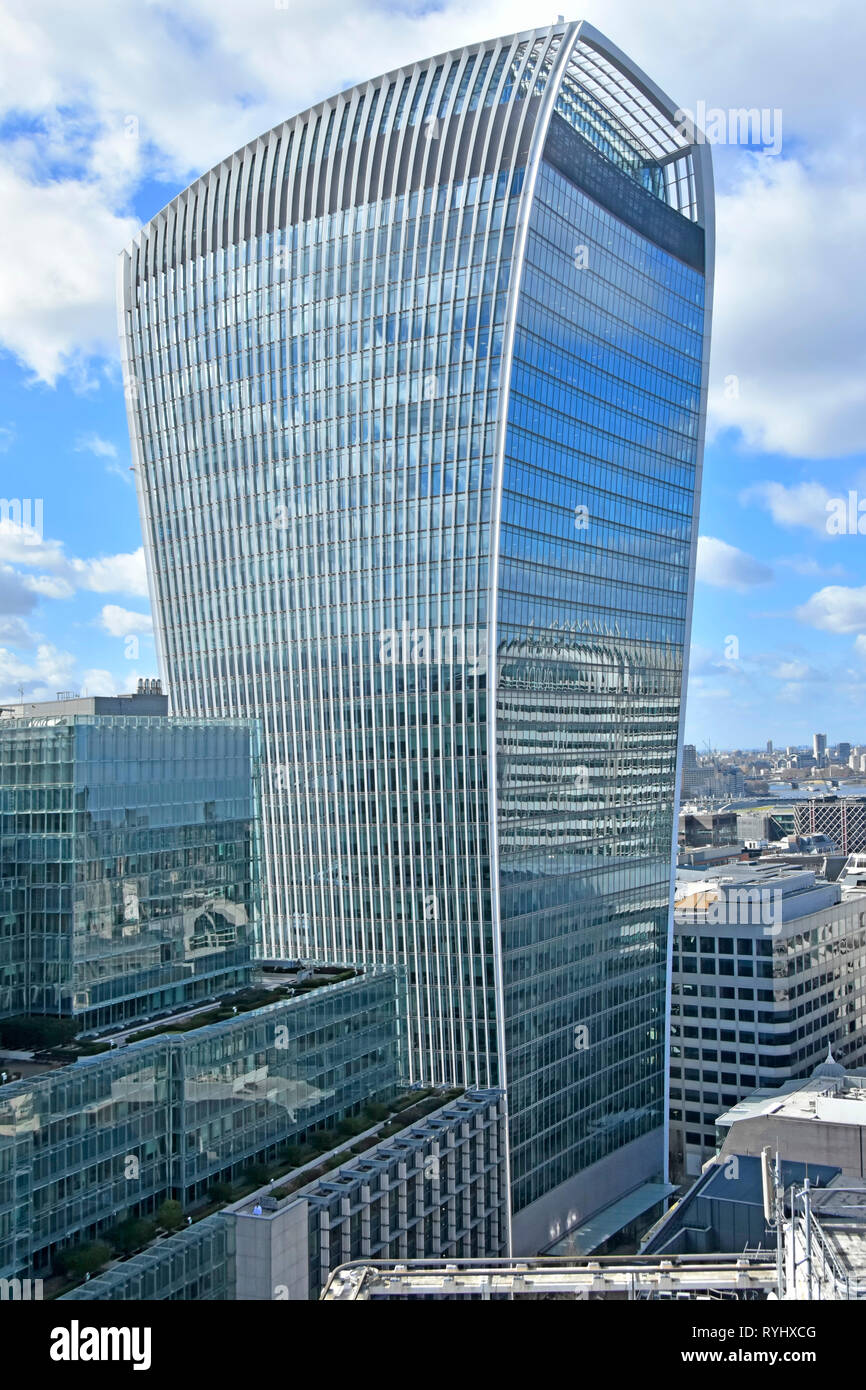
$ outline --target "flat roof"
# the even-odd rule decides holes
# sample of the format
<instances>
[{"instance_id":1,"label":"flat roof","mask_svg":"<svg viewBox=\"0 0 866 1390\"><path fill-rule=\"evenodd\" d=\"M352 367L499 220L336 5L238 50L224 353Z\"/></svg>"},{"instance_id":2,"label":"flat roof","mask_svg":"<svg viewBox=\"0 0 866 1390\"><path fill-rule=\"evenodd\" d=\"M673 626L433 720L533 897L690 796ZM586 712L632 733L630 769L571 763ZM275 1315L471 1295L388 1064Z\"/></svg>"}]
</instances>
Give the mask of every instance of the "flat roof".
<instances>
[{"instance_id":1,"label":"flat roof","mask_svg":"<svg viewBox=\"0 0 866 1390\"><path fill-rule=\"evenodd\" d=\"M774 1115L788 1119L815 1120L827 1123L866 1126L866 1068L838 1076L814 1075L808 1078L790 1081L778 1088L755 1091L719 1116L716 1121L717 1126L731 1126L739 1121L760 1116Z\"/></svg>"}]
</instances>

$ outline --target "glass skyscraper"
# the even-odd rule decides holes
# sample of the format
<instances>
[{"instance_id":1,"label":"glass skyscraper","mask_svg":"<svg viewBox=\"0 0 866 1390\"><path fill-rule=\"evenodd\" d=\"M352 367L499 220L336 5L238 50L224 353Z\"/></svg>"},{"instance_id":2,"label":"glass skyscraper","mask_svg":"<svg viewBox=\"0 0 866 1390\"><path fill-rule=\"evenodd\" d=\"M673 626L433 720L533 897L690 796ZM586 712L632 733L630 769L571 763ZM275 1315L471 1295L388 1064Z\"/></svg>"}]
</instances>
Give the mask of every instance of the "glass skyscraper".
<instances>
[{"instance_id":1,"label":"glass skyscraper","mask_svg":"<svg viewBox=\"0 0 866 1390\"><path fill-rule=\"evenodd\" d=\"M667 98L620 52L584 23L557 24L414 63L321 103L254 141L195 182L145 227L120 263L120 309L130 421L161 661L176 712L259 717L267 753L263 813L266 953L405 963L413 1068L419 1079L508 1086L515 1244L536 1249L662 1170L671 856L707 373L713 208L709 150Z\"/></svg>"}]
</instances>

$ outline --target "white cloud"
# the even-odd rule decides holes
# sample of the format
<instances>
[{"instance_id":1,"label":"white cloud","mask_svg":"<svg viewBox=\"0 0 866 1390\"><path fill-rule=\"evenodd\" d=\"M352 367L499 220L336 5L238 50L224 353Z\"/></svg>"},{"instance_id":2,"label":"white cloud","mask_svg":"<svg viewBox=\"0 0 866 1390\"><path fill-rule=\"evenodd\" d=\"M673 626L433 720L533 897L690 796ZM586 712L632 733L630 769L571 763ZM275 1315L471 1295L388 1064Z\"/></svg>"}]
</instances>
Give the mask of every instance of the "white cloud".
<instances>
[{"instance_id":1,"label":"white cloud","mask_svg":"<svg viewBox=\"0 0 866 1390\"><path fill-rule=\"evenodd\" d=\"M777 679L790 682L800 682L807 679L814 679L817 673L806 663L794 660L782 661L772 673Z\"/></svg>"},{"instance_id":2,"label":"white cloud","mask_svg":"<svg viewBox=\"0 0 866 1390\"><path fill-rule=\"evenodd\" d=\"M114 637L120 638L135 633L152 633L153 623L150 615L132 611L116 605L107 605L102 608L99 621L104 630Z\"/></svg>"},{"instance_id":3,"label":"white cloud","mask_svg":"<svg viewBox=\"0 0 866 1390\"><path fill-rule=\"evenodd\" d=\"M74 559L70 561L73 573L77 576L80 587L100 593L124 593L144 597L148 595L143 547L139 547L135 552L85 560Z\"/></svg>"},{"instance_id":4,"label":"white cloud","mask_svg":"<svg viewBox=\"0 0 866 1390\"><path fill-rule=\"evenodd\" d=\"M866 282L862 274L860 249L866 240L866 188L853 169L846 178L831 162L819 172L798 161L758 157L735 191L720 196L717 203L717 262L710 406L713 427L736 427L751 447L796 456L826 458L853 453L866 447L866 348L862 328L866 306Z\"/></svg>"},{"instance_id":5,"label":"white cloud","mask_svg":"<svg viewBox=\"0 0 866 1390\"><path fill-rule=\"evenodd\" d=\"M773 571L755 558L719 539L701 536L698 541L697 564L696 576L699 582L716 587L746 592L753 587L771 582L773 578Z\"/></svg>"},{"instance_id":6,"label":"white cloud","mask_svg":"<svg viewBox=\"0 0 866 1390\"><path fill-rule=\"evenodd\" d=\"M796 705L801 703L803 694L803 686L795 681L786 684L781 687L776 694L775 698L777 702L790 705Z\"/></svg>"},{"instance_id":7,"label":"white cloud","mask_svg":"<svg viewBox=\"0 0 866 1390\"><path fill-rule=\"evenodd\" d=\"M132 475L132 470L128 467L115 462L111 462L106 465L105 471L120 478L128 487L134 488L134 481Z\"/></svg>"},{"instance_id":8,"label":"white cloud","mask_svg":"<svg viewBox=\"0 0 866 1390\"><path fill-rule=\"evenodd\" d=\"M148 176L180 187L234 150L310 103L408 61L526 27L527 9L515 0L449 0L417 10L354 0L305 0L240 6L236 0L184 0L172 7L95 0L73 7L61 0L7 0L2 43L8 58L0 108L32 118L28 131L10 144L6 253L0 269L0 312L6 311L6 344L46 381L90 351L114 353L113 261L136 227L128 215L130 194ZM719 221L714 380L736 373L742 386L739 402L712 392L717 419L789 452L833 453L863 438L853 414L861 397L858 235L863 229L862 148L858 118L866 12L845 0L826 0L822 23L845 29L844 45L814 44L813 9L803 0L791 0L781 24L776 9L740 0L709 10L673 0L660 11L638 0L606 0L600 26L684 106L782 108L786 142L781 159L756 161L736 150L716 150ZM809 146L821 152L817 171L807 165ZM798 161L786 156L795 139Z\"/></svg>"},{"instance_id":9,"label":"white cloud","mask_svg":"<svg viewBox=\"0 0 866 1390\"><path fill-rule=\"evenodd\" d=\"M0 560L22 564L29 567L41 567L54 568L63 563L63 546L61 542L52 540L45 540L34 527L16 523L5 518L0 521Z\"/></svg>"},{"instance_id":10,"label":"white cloud","mask_svg":"<svg viewBox=\"0 0 866 1390\"><path fill-rule=\"evenodd\" d=\"M755 503L768 511L777 525L787 528L808 528L824 538L830 536L827 527L828 513L827 504L831 499L831 493L822 485L816 482L803 482L789 486L773 481L764 481L745 489L740 495L741 504L748 506Z\"/></svg>"},{"instance_id":11,"label":"white cloud","mask_svg":"<svg viewBox=\"0 0 866 1390\"><path fill-rule=\"evenodd\" d=\"M0 617L0 642L8 643L16 647L30 647L35 645L35 638L25 623L18 618Z\"/></svg>"},{"instance_id":12,"label":"white cloud","mask_svg":"<svg viewBox=\"0 0 866 1390\"><path fill-rule=\"evenodd\" d=\"M74 595L75 589L67 580L59 576L41 575L32 576L26 575L21 577L26 588L43 598L60 600L71 599Z\"/></svg>"},{"instance_id":13,"label":"white cloud","mask_svg":"<svg viewBox=\"0 0 866 1390\"><path fill-rule=\"evenodd\" d=\"M796 616L802 622L818 629L840 634L852 633L866 627L866 586L855 588L840 586L828 586L814 593L808 601L796 610Z\"/></svg>"},{"instance_id":14,"label":"white cloud","mask_svg":"<svg viewBox=\"0 0 866 1390\"><path fill-rule=\"evenodd\" d=\"M22 616L30 613L36 606L37 601L26 581L27 576L22 576L9 566L0 563L0 616Z\"/></svg>"},{"instance_id":15,"label":"white cloud","mask_svg":"<svg viewBox=\"0 0 866 1390\"><path fill-rule=\"evenodd\" d=\"M822 566L812 557L801 555L795 555L784 557L780 557L774 562L778 565L789 568L801 576L816 578L844 578L846 574L844 567L838 564Z\"/></svg>"},{"instance_id":16,"label":"white cloud","mask_svg":"<svg viewBox=\"0 0 866 1390\"><path fill-rule=\"evenodd\" d=\"M7 453L15 442L16 435L14 426L0 426L0 453Z\"/></svg>"},{"instance_id":17,"label":"white cloud","mask_svg":"<svg viewBox=\"0 0 866 1390\"><path fill-rule=\"evenodd\" d=\"M68 688L76 666L76 659L72 653L61 650L48 642L38 645L35 660L24 660L6 648L0 647L0 699L18 698L18 687L23 687L25 696L37 699L53 699L59 690Z\"/></svg>"},{"instance_id":18,"label":"white cloud","mask_svg":"<svg viewBox=\"0 0 866 1390\"><path fill-rule=\"evenodd\" d=\"M28 568L48 572L31 577L18 576L21 586L48 598L68 598L76 588L102 593L123 593L140 597L148 597L143 547L133 552L84 559L66 555L62 542L51 539L43 539L32 529L4 521L0 523L0 560Z\"/></svg>"},{"instance_id":19,"label":"white cloud","mask_svg":"<svg viewBox=\"0 0 866 1390\"><path fill-rule=\"evenodd\" d=\"M81 692L90 696L99 695L113 695L127 692L127 685L119 686L114 676L108 670L97 668L91 668L82 672L80 684Z\"/></svg>"},{"instance_id":20,"label":"white cloud","mask_svg":"<svg viewBox=\"0 0 866 1390\"><path fill-rule=\"evenodd\" d=\"M97 184L71 178L37 184L8 165L0 168L0 242L5 250L0 265L0 342L41 380L53 385L62 373L72 371L78 384L88 384L86 360L90 355L113 357L117 354L115 298L115 272L117 253L136 231L136 219L115 213Z\"/></svg>"},{"instance_id":21,"label":"white cloud","mask_svg":"<svg viewBox=\"0 0 866 1390\"><path fill-rule=\"evenodd\" d=\"M113 459L117 458L117 448L112 442L104 439L93 431L86 435L80 436L76 441L75 452L89 452L95 456Z\"/></svg>"}]
</instances>

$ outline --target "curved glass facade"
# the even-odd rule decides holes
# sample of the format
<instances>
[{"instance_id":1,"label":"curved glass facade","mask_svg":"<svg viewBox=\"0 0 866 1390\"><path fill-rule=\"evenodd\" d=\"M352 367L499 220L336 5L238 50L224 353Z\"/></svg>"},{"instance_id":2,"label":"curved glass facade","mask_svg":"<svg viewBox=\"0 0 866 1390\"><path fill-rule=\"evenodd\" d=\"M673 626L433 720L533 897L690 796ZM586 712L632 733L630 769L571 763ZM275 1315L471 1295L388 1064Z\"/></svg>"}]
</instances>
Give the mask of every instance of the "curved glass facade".
<instances>
[{"instance_id":1,"label":"curved glass facade","mask_svg":"<svg viewBox=\"0 0 866 1390\"><path fill-rule=\"evenodd\" d=\"M361 84L276 128L198 180L145 228L122 261L120 283L127 394L162 668L176 712L257 716L264 732L264 952L405 964L413 1075L426 1080L510 1087L515 1204L522 1207L583 1168L663 1126L665 983L672 820L706 367L704 287L709 179L706 152L677 132L670 103L593 29L571 23L475 45Z\"/></svg>"}]
</instances>

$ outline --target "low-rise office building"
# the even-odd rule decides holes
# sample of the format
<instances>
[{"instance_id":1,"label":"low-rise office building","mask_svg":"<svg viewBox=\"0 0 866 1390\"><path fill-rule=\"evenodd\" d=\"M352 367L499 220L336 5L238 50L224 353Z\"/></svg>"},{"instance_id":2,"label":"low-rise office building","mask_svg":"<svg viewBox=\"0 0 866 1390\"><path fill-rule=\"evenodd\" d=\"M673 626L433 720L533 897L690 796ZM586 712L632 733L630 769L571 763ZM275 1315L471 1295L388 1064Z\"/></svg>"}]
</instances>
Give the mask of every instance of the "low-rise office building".
<instances>
[{"instance_id":1,"label":"low-rise office building","mask_svg":"<svg viewBox=\"0 0 866 1390\"><path fill-rule=\"evenodd\" d=\"M678 823L678 842L681 847L697 848L707 846L717 847L738 846L740 842L738 834L738 820L737 813L732 811L720 811L686 808L680 811Z\"/></svg>"},{"instance_id":2,"label":"low-rise office building","mask_svg":"<svg viewBox=\"0 0 866 1390\"><path fill-rule=\"evenodd\" d=\"M258 898L256 730L247 720L167 717L165 695L144 690L134 696L73 699L12 707L0 719L0 1016L41 1015L77 1018L82 1029L97 1029L199 1001L248 981Z\"/></svg>"},{"instance_id":3,"label":"low-rise office building","mask_svg":"<svg viewBox=\"0 0 866 1390\"><path fill-rule=\"evenodd\" d=\"M244 1301L315 1300L334 1269L351 1260L498 1257L507 1253L506 1117L503 1092L490 1090L466 1093L337 1167L325 1176L303 1184L301 1173L288 1193L275 1183L121 1264L63 1296L70 1300L234 1299Z\"/></svg>"},{"instance_id":4,"label":"low-rise office building","mask_svg":"<svg viewBox=\"0 0 866 1390\"><path fill-rule=\"evenodd\" d=\"M834 844L837 851L846 854L866 851L866 797L826 795L808 798L794 803L794 829L798 836L810 836L823 835Z\"/></svg>"},{"instance_id":5,"label":"low-rise office building","mask_svg":"<svg viewBox=\"0 0 866 1390\"><path fill-rule=\"evenodd\" d=\"M835 1060L831 1051L806 1079L792 1080L779 1087L758 1089L716 1118L718 1157L722 1164L729 1155L759 1157L766 1146L783 1159L814 1166L833 1167L846 1178L866 1179L866 1069L851 1070Z\"/></svg>"},{"instance_id":6,"label":"low-rise office building","mask_svg":"<svg viewBox=\"0 0 866 1390\"><path fill-rule=\"evenodd\" d=\"M716 1116L758 1087L776 1087L784 1080L807 1077L830 1045L849 1068L866 1062L866 894L818 879L814 871L758 862L702 872L679 870L676 885L672 982L670 1089L670 1134L672 1177L679 1181L695 1175L715 1149Z\"/></svg>"},{"instance_id":7,"label":"low-rise office building","mask_svg":"<svg viewBox=\"0 0 866 1390\"><path fill-rule=\"evenodd\" d=\"M63 1247L96 1239L121 1218L152 1214L167 1197L188 1206L201 1200L216 1181L234 1180L251 1162L274 1160L283 1147L358 1113L367 1102L388 1100L396 1093L402 1073L401 1038L397 1012L397 977L394 968L370 967L344 980L184 1033L161 1033L0 1088L0 1278L44 1271Z\"/></svg>"},{"instance_id":8,"label":"low-rise office building","mask_svg":"<svg viewBox=\"0 0 866 1390\"><path fill-rule=\"evenodd\" d=\"M767 1150L773 1185L780 1180L772 1205L782 1215L782 1298L850 1300L866 1298L866 1070L847 1070L829 1054L808 1077L754 1092L717 1118L717 1153L705 1166L697 1180L648 1235L641 1254L667 1257L764 1251L775 1256L778 1230L766 1221L761 1156Z\"/></svg>"}]
</instances>

